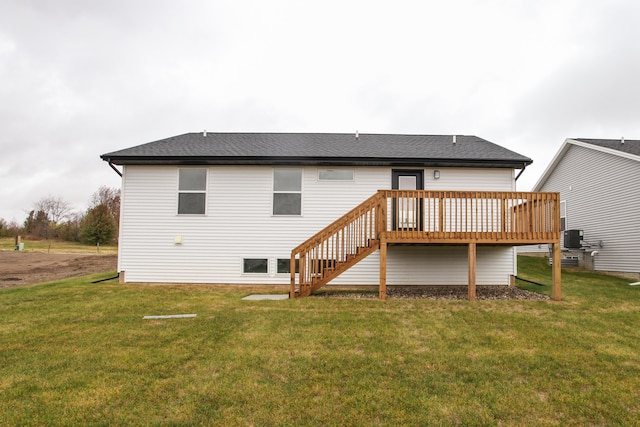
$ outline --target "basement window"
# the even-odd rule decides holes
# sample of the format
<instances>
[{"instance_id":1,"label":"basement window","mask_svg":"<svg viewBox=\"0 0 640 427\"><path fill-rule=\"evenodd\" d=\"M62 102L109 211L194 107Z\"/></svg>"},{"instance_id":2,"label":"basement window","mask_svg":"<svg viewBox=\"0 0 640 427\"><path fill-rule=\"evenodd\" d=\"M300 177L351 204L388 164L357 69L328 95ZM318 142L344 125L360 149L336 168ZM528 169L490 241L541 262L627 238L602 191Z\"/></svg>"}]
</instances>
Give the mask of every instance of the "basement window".
<instances>
[{"instance_id":1,"label":"basement window","mask_svg":"<svg viewBox=\"0 0 640 427\"><path fill-rule=\"evenodd\" d=\"M268 274L268 258L243 258L243 273L252 274Z\"/></svg>"},{"instance_id":2,"label":"basement window","mask_svg":"<svg viewBox=\"0 0 640 427\"><path fill-rule=\"evenodd\" d=\"M278 258L277 261L277 273L280 274L289 274L290 272L290 259L288 258ZM295 259L295 272L299 274L299 259Z\"/></svg>"},{"instance_id":3,"label":"basement window","mask_svg":"<svg viewBox=\"0 0 640 427\"><path fill-rule=\"evenodd\" d=\"M298 169L274 169L273 192L273 215L282 215L301 216L302 187L302 170Z\"/></svg>"},{"instance_id":4,"label":"basement window","mask_svg":"<svg viewBox=\"0 0 640 427\"><path fill-rule=\"evenodd\" d=\"M205 215L206 198L207 169L179 169L178 200L178 215Z\"/></svg>"}]
</instances>

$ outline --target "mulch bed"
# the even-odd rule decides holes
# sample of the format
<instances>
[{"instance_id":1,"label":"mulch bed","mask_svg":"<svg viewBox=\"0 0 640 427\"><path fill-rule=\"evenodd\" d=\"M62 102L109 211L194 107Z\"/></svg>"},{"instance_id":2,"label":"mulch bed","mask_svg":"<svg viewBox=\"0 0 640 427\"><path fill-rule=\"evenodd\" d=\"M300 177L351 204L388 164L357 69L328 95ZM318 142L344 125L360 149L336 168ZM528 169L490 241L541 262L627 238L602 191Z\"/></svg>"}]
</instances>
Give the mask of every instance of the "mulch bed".
<instances>
[{"instance_id":1,"label":"mulch bed","mask_svg":"<svg viewBox=\"0 0 640 427\"><path fill-rule=\"evenodd\" d=\"M387 286L387 298L402 299L458 300L468 300L468 291L467 286ZM549 296L521 289L516 287L498 286L476 286L476 293L477 300L550 300ZM378 298L378 291L367 291L331 289L324 288L315 292L311 296L322 297L345 298Z\"/></svg>"}]
</instances>

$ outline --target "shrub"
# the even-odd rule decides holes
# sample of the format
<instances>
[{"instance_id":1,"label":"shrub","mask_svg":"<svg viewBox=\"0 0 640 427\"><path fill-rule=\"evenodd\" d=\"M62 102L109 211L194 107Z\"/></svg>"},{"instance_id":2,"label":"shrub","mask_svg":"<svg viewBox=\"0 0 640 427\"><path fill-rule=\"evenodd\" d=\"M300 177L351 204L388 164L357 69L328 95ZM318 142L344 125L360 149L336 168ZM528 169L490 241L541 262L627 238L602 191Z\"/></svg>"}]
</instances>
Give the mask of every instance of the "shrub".
<instances>
[{"instance_id":1,"label":"shrub","mask_svg":"<svg viewBox=\"0 0 640 427\"><path fill-rule=\"evenodd\" d=\"M95 245L98 244L105 244L111 242L115 237L117 228L115 221L109 210L108 206L104 204L100 204L89 210L82 221L80 229L80 238L83 243Z\"/></svg>"}]
</instances>

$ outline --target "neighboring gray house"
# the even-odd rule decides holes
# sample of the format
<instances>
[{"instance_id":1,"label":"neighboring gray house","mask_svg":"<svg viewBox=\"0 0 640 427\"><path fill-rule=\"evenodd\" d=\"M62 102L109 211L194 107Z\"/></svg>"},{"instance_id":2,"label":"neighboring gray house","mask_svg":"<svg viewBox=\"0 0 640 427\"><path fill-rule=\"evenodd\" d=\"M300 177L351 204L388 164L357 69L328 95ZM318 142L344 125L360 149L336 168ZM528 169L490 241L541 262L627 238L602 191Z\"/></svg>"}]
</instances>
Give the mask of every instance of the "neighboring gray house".
<instances>
[{"instance_id":1,"label":"neighboring gray house","mask_svg":"<svg viewBox=\"0 0 640 427\"><path fill-rule=\"evenodd\" d=\"M532 191L560 192L561 222L566 230L583 230L583 250L565 250L566 243L562 242L564 257L580 255L581 252L592 258L594 270L621 273L632 273L631 278L640 275L640 140L575 138L565 140L560 149L535 186Z\"/></svg>"},{"instance_id":2,"label":"neighboring gray house","mask_svg":"<svg viewBox=\"0 0 640 427\"><path fill-rule=\"evenodd\" d=\"M204 133L183 134L100 156L112 166L121 165L123 175L118 267L124 282L272 284L300 283L291 294L302 294L324 284L365 285L382 285L470 285L506 285L517 270L515 245L558 242L557 195L516 194L516 173L531 163L531 159L475 136L431 135L251 133Z\"/></svg>"}]
</instances>

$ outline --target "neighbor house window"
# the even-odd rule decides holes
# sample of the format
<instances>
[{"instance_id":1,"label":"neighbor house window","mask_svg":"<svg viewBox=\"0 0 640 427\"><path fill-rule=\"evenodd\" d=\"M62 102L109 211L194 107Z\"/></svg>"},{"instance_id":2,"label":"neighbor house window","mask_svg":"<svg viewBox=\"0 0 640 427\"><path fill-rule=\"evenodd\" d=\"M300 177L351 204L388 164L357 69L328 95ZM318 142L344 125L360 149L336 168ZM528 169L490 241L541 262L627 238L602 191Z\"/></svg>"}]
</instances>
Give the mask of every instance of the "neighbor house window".
<instances>
[{"instance_id":1,"label":"neighbor house window","mask_svg":"<svg viewBox=\"0 0 640 427\"><path fill-rule=\"evenodd\" d=\"M561 231L563 231L567 229L566 206L566 201L560 201L560 221Z\"/></svg>"},{"instance_id":2,"label":"neighbor house window","mask_svg":"<svg viewBox=\"0 0 640 427\"><path fill-rule=\"evenodd\" d=\"M302 171L297 169L274 169L273 197L273 215L301 215L302 179Z\"/></svg>"},{"instance_id":3,"label":"neighbor house window","mask_svg":"<svg viewBox=\"0 0 640 427\"><path fill-rule=\"evenodd\" d=\"M354 177L354 170L350 169L318 169L318 179L321 181L353 181Z\"/></svg>"},{"instance_id":4,"label":"neighbor house window","mask_svg":"<svg viewBox=\"0 0 640 427\"><path fill-rule=\"evenodd\" d=\"M268 259L264 258L243 258L243 273L256 274L264 274L268 273Z\"/></svg>"},{"instance_id":5,"label":"neighbor house window","mask_svg":"<svg viewBox=\"0 0 640 427\"><path fill-rule=\"evenodd\" d=\"M290 273L290 259L288 258L278 258L277 261L277 273L282 274ZM299 259L295 259L295 272L299 274Z\"/></svg>"},{"instance_id":6,"label":"neighbor house window","mask_svg":"<svg viewBox=\"0 0 640 427\"><path fill-rule=\"evenodd\" d=\"M179 169L178 202L178 214L205 214L207 175L207 169Z\"/></svg>"}]
</instances>

